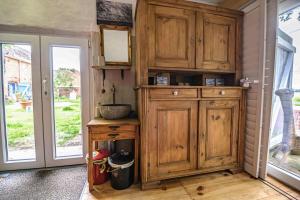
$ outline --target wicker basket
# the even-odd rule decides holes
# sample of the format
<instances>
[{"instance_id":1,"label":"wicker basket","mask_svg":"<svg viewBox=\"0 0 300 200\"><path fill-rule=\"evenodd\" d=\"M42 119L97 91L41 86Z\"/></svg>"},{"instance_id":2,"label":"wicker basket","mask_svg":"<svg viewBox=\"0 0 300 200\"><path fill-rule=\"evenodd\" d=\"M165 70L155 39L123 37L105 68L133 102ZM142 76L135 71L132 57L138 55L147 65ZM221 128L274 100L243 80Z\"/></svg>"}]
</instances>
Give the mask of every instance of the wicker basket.
<instances>
[{"instance_id":1,"label":"wicker basket","mask_svg":"<svg viewBox=\"0 0 300 200\"><path fill-rule=\"evenodd\" d=\"M296 136L294 140L294 145L291 151L291 154L296 155L300 155L300 136Z\"/></svg>"}]
</instances>

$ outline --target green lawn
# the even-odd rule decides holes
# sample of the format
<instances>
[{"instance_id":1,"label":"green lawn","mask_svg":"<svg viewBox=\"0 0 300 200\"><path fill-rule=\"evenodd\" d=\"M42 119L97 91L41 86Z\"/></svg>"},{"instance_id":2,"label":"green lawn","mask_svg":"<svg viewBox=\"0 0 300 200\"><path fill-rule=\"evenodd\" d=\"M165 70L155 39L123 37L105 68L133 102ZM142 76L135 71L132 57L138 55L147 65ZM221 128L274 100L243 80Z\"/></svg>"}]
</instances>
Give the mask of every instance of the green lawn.
<instances>
[{"instance_id":1,"label":"green lawn","mask_svg":"<svg viewBox=\"0 0 300 200\"><path fill-rule=\"evenodd\" d=\"M56 133L56 137L58 144L62 146L67 142L71 140L75 137L80 133L81 122L80 117L80 99L74 100L70 100L66 98L62 98L64 99L55 100L55 119L56 123L55 125ZM8 135L8 142L10 147L19 146L17 147L27 146L29 142L33 143L33 112L27 112L23 109L19 108L13 103L6 105L6 119Z\"/></svg>"}]
</instances>

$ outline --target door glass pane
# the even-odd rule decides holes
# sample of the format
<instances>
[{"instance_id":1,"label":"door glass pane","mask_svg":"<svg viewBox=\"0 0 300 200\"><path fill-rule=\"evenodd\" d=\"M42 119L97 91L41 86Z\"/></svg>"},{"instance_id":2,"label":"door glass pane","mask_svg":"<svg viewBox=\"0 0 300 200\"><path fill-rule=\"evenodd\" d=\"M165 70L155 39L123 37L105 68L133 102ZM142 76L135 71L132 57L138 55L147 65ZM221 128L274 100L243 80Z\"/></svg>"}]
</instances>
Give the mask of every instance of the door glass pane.
<instances>
[{"instance_id":1,"label":"door glass pane","mask_svg":"<svg viewBox=\"0 0 300 200\"><path fill-rule=\"evenodd\" d=\"M272 117L270 141L269 158L269 163L286 171L300 177L300 51L299 53L300 45L300 26L299 17L300 7L296 7L280 15L279 16L279 32L278 39L279 45L277 45L276 56L276 66L274 76L274 83Z\"/></svg>"},{"instance_id":2,"label":"door glass pane","mask_svg":"<svg viewBox=\"0 0 300 200\"><path fill-rule=\"evenodd\" d=\"M31 50L31 46L26 44L19 45L19 44L6 43L2 45L2 62L3 77L2 81L4 98L4 121L5 125L4 130L6 141L6 147L7 160L11 161L22 160L32 160L36 158L35 149L34 127L32 93L32 81Z\"/></svg>"},{"instance_id":3,"label":"door glass pane","mask_svg":"<svg viewBox=\"0 0 300 200\"><path fill-rule=\"evenodd\" d=\"M82 156L82 146L81 111L81 91L80 84L81 86L80 73L80 47L55 46L51 46L52 58L52 65L53 89L52 87L53 95L54 129L55 139L55 149L56 157Z\"/></svg>"}]
</instances>

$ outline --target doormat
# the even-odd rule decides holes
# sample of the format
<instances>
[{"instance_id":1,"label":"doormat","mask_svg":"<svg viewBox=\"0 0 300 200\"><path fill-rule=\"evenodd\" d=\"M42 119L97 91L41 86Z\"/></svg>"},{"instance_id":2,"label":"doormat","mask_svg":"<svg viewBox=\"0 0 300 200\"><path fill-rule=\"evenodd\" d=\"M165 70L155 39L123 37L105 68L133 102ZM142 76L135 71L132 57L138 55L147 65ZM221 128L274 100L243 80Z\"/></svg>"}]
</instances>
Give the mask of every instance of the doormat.
<instances>
[{"instance_id":1,"label":"doormat","mask_svg":"<svg viewBox=\"0 0 300 200\"><path fill-rule=\"evenodd\" d=\"M73 166L57 168L25 170L0 173L0 199L21 199L44 200L42 199L53 200L63 199L70 200L77 200L79 199L87 178L86 165L79 165ZM6 174L2 177L1 174Z\"/></svg>"}]
</instances>

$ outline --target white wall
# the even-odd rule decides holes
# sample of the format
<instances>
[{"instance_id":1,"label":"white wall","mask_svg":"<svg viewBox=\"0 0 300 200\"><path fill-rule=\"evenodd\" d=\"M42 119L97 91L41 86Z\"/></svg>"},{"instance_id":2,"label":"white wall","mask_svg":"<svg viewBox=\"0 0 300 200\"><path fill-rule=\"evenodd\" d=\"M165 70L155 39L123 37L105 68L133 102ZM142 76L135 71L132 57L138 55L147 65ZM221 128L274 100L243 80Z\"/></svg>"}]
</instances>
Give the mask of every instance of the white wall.
<instances>
[{"instance_id":1,"label":"white wall","mask_svg":"<svg viewBox=\"0 0 300 200\"><path fill-rule=\"evenodd\" d=\"M96 22L96 0L1 0L0 7L0 25L22 25L54 29L74 31L78 32L82 32L99 31ZM128 3L136 2L136 0L112 0L116 1Z\"/></svg>"}]
</instances>

